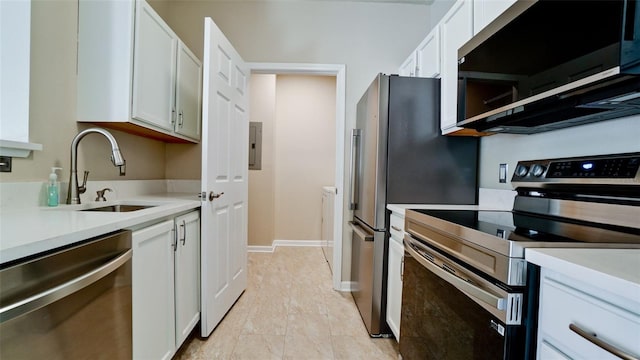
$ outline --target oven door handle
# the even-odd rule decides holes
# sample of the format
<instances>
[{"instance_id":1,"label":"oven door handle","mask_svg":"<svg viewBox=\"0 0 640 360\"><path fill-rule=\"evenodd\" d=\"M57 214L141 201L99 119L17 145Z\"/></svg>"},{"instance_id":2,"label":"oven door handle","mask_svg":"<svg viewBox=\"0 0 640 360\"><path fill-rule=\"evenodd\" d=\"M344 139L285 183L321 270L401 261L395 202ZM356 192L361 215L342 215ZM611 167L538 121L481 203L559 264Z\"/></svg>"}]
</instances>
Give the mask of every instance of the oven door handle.
<instances>
[{"instance_id":1,"label":"oven door handle","mask_svg":"<svg viewBox=\"0 0 640 360\"><path fill-rule=\"evenodd\" d=\"M440 267L423 256L416 250L410 242L406 239L403 239L405 250L417 261L428 270L469 296L476 299L501 311L506 310L507 299L495 295L483 289L479 288L468 282L464 279Z\"/></svg>"}]
</instances>

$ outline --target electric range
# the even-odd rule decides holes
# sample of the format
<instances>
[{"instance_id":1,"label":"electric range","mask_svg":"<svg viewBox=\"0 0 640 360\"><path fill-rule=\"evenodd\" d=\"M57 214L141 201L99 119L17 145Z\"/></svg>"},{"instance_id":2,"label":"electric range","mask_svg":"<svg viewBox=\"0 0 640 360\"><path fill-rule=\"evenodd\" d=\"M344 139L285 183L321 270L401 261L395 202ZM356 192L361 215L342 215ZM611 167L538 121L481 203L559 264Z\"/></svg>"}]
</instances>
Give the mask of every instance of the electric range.
<instances>
[{"instance_id":1,"label":"electric range","mask_svg":"<svg viewBox=\"0 0 640 360\"><path fill-rule=\"evenodd\" d=\"M479 358L488 359L535 359L539 277L540 268L525 261L526 248L640 248L640 152L609 155L525 161L518 162L511 180L517 193L512 211L407 209L405 213L405 223L402 310L399 348L403 359Z\"/></svg>"},{"instance_id":2,"label":"electric range","mask_svg":"<svg viewBox=\"0 0 640 360\"><path fill-rule=\"evenodd\" d=\"M525 275L524 250L531 247L580 248L590 247L603 248L640 248L640 153L526 161L518 162L511 180L517 194L512 211L470 210L432 210L410 209L405 213L406 230L415 239L433 239L437 248L471 265L478 265L481 271L509 285L524 285Z\"/></svg>"}]
</instances>

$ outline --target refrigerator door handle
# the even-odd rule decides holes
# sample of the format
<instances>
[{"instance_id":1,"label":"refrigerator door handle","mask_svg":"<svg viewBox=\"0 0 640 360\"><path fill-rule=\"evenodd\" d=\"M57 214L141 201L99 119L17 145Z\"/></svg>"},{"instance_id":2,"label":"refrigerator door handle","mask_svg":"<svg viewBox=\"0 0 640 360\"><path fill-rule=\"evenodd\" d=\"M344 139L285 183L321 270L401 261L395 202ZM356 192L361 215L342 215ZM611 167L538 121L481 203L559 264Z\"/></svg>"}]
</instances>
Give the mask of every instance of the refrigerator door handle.
<instances>
[{"instance_id":1,"label":"refrigerator door handle","mask_svg":"<svg viewBox=\"0 0 640 360\"><path fill-rule=\"evenodd\" d=\"M358 207L358 184L359 180L357 171L359 166L359 141L361 130L359 129L351 129L351 146L350 169L350 203L349 210L356 210Z\"/></svg>"},{"instance_id":2,"label":"refrigerator door handle","mask_svg":"<svg viewBox=\"0 0 640 360\"><path fill-rule=\"evenodd\" d=\"M352 229L357 236L361 239L366 242L370 242L374 241L374 236L366 233L358 224L352 221L348 223Z\"/></svg>"}]
</instances>

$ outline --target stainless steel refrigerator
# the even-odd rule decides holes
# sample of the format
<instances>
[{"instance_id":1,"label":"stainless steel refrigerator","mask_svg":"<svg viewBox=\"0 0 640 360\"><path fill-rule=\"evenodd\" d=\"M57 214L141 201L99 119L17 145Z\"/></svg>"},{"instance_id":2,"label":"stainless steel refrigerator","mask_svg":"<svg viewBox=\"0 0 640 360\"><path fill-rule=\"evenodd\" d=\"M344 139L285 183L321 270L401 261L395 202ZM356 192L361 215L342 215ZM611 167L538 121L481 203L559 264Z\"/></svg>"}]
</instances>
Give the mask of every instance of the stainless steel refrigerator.
<instances>
[{"instance_id":1,"label":"stainless steel refrigerator","mask_svg":"<svg viewBox=\"0 0 640 360\"><path fill-rule=\"evenodd\" d=\"M378 74L358 103L356 126L351 133L350 207L353 211L353 219L350 223L352 231L351 282L353 296L367 329L372 337L391 335L386 319L387 258L389 233L389 215L386 204L477 204L477 177L478 139L472 137L442 136L440 132L440 79L408 77Z\"/></svg>"}]
</instances>

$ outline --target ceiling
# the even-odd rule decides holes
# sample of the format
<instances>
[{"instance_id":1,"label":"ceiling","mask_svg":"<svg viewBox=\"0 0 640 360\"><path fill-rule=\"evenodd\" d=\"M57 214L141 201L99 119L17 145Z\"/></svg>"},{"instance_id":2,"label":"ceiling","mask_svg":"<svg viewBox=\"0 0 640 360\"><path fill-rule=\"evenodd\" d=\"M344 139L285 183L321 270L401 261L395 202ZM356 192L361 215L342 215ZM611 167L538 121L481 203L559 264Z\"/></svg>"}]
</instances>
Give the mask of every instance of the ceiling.
<instances>
[{"instance_id":1,"label":"ceiling","mask_svg":"<svg viewBox=\"0 0 640 360\"><path fill-rule=\"evenodd\" d=\"M425 5L429 5L433 4L436 0L208 0L206 1L223 2L288 2L286 1L293 2L314 1L335 2L358 2L381 3L404 4ZM184 0L177 0L180 1L186 1Z\"/></svg>"}]
</instances>

